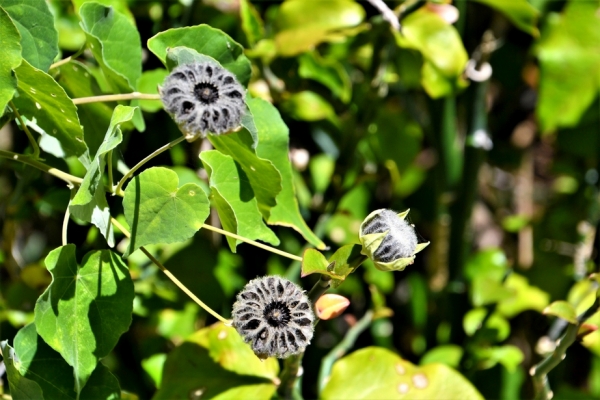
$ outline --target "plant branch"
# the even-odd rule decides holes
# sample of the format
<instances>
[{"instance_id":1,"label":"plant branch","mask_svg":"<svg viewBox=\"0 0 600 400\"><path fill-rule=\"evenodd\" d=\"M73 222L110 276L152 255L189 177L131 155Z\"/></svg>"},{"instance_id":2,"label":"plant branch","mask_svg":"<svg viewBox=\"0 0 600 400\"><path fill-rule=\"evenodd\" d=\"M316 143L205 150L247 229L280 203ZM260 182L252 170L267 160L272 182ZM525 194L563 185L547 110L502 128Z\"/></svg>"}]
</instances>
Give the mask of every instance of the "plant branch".
<instances>
[{"instance_id":1,"label":"plant branch","mask_svg":"<svg viewBox=\"0 0 600 400\"><path fill-rule=\"evenodd\" d=\"M319 279L307 294L307 296L313 305L329 288L330 286L331 276L321 274Z\"/></svg>"},{"instance_id":2,"label":"plant branch","mask_svg":"<svg viewBox=\"0 0 600 400\"><path fill-rule=\"evenodd\" d=\"M112 160L113 151L111 150L110 150L107 155L107 159L108 177L108 182L110 190L111 193L114 189L113 182Z\"/></svg>"},{"instance_id":3,"label":"plant branch","mask_svg":"<svg viewBox=\"0 0 600 400\"><path fill-rule=\"evenodd\" d=\"M319 392L321 392L329 379L334 362L346 354L354 345L359 335L368 328L373 320L373 311L369 310L365 314L359 321L346 332L345 338L329 352L322 360L318 378Z\"/></svg>"},{"instance_id":4,"label":"plant branch","mask_svg":"<svg viewBox=\"0 0 600 400\"><path fill-rule=\"evenodd\" d=\"M0 150L0 157L20 162L34 167L40 170L48 173L66 182L70 185L81 184L83 179L67 173L55 168L49 166L28 156L19 154L4 150Z\"/></svg>"},{"instance_id":5,"label":"plant branch","mask_svg":"<svg viewBox=\"0 0 600 400\"><path fill-rule=\"evenodd\" d=\"M278 394L285 399L302 399L296 384L300 375L301 367L301 363L305 352L302 352L291 356L284 360L284 367L279 377L281 382L277 390Z\"/></svg>"},{"instance_id":6,"label":"plant branch","mask_svg":"<svg viewBox=\"0 0 600 400\"><path fill-rule=\"evenodd\" d=\"M367 0L372 6L378 9L382 16L384 20L388 22L392 27L396 31L400 31L401 27L398 16L387 6L383 0Z\"/></svg>"},{"instance_id":7,"label":"plant branch","mask_svg":"<svg viewBox=\"0 0 600 400\"><path fill-rule=\"evenodd\" d=\"M223 317L213 310L207 305L203 302L195 295L182 283L159 261L149 252L141 245L140 249L168 278L203 309L223 323L228 324L229 322ZM115 218L111 217L111 221L126 237L130 238L131 235L128 229L118 222Z\"/></svg>"},{"instance_id":8,"label":"plant branch","mask_svg":"<svg viewBox=\"0 0 600 400\"><path fill-rule=\"evenodd\" d=\"M297 261L302 262L303 258L286 252L258 242L221 229L215 227L210 225L203 224L202 228L206 229L222 234L263 249L271 252L288 258Z\"/></svg>"},{"instance_id":9,"label":"plant branch","mask_svg":"<svg viewBox=\"0 0 600 400\"><path fill-rule=\"evenodd\" d=\"M72 55L56 62L52 64L49 68L49 70L56 68L67 63L76 58L84 52L85 46Z\"/></svg>"},{"instance_id":10,"label":"plant branch","mask_svg":"<svg viewBox=\"0 0 600 400\"><path fill-rule=\"evenodd\" d=\"M563 336L559 339L559 343L553 352L549 356L533 367L529 370L533 380L537 400L548 400L553 397L553 393L550 388L547 375L554 368L565 358L567 349L575 342L580 325L597 312L600 307L600 298L597 297L593 305L577 318L577 324L569 324Z\"/></svg>"},{"instance_id":11,"label":"plant branch","mask_svg":"<svg viewBox=\"0 0 600 400\"><path fill-rule=\"evenodd\" d=\"M76 105L92 103L97 102L106 102L128 100L142 99L147 100L160 100L160 95L156 94L151 94L136 92L120 94L103 95L87 97L77 98L72 99L73 103Z\"/></svg>"},{"instance_id":12,"label":"plant branch","mask_svg":"<svg viewBox=\"0 0 600 400\"><path fill-rule=\"evenodd\" d=\"M62 245L65 246L68 244L67 235L68 223L70 218L70 214L69 205L67 205L67 209L66 209L63 221L62 230Z\"/></svg>"},{"instance_id":13,"label":"plant branch","mask_svg":"<svg viewBox=\"0 0 600 400\"><path fill-rule=\"evenodd\" d=\"M10 106L14 111L16 116L19 121L21 127L26 134L33 149L33 158L38 159L40 155L40 150L39 146L37 142L29 130L21 116L17 108L12 101L9 101Z\"/></svg>"},{"instance_id":14,"label":"plant branch","mask_svg":"<svg viewBox=\"0 0 600 400\"><path fill-rule=\"evenodd\" d=\"M121 179L118 184L114 191L115 194L122 196L122 187L127 180L132 177L134 173L146 163L153 158L183 141L185 138L181 136L156 150L152 153L143 159L126 173Z\"/></svg>"}]
</instances>

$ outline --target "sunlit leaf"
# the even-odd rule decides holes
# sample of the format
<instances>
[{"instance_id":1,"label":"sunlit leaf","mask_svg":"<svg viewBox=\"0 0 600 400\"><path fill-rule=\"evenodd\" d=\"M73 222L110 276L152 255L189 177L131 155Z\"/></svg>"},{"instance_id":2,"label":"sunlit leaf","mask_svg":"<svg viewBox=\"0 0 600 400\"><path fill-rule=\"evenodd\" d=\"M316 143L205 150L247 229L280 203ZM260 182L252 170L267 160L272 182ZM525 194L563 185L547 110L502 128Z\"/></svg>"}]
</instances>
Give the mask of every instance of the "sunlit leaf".
<instances>
[{"instance_id":1,"label":"sunlit leaf","mask_svg":"<svg viewBox=\"0 0 600 400\"><path fill-rule=\"evenodd\" d=\"M222 65L236 75L238 79L243 85L247 86L251 73L251 66L249 61L243 52L243 48L228 35L222 31L203 24L191 27L177 28L167 30L159 33L148 40L148 48L167 66L167 52L169 48L185 46L195 50L199 53L207 55L215 59Z\"/></svg>"},{"instance_id":2,"label":"sunlit leaf","mask_svg":"<svg viewBox=\"0 0 600 400\"><path fill-rule=\"evenodd\" d=\"M457 88L466 85L461 77L468 59L467 53L457 30L442 19L439 15L424 8L422 8L403 19L402 33L396 33L396 42L402 47L418 50L425 60L422 71L422 83L430 96L437 98L454 92Z\"/></svg>"},{"instance_id":3,"label":"sunlit leaf","mask_svg":"<svg viewBox=\"0 0 600 400\"><path fill-rule=\"evenodd\" d=\"M105 168L107 153L113 150L121 143L123 139L119 124L132 120L135 108L131 107L118 105L115 109L110 124L103 141L95 155L88 166L88 170L80 186L70 204L69 208L72 214L76 217L87 222L92 222L100 231L106 239L109 246L114 247L114 240L113 227L110 221L111 216L102 179Z\"/></svg>"},{"instance_id":4,"label":"sunlit leaf","mask_svg":"<svg viewBox=\"0 0 600 400\"><path fill-rule=\"evenodd\" d=\"M84 141L84 137L75 106L62 87L49 75L42 71L31 66L27 61L23 60L20 66L15 70L18 81L18 89L19 97L15 98L14 102L20 113L28 120L26 124L35 130L56 138L59 146L59 154L53 154L58 157L73 156L80 157L88 150Z\"/></svg>"},{"instance_id":5,"label":"sunlit leaf","mask_svg":"<svg viewBox=\"0 0 600 400\"><path fill-rule=\"evenodd\" d=\"M261 398L269 399L276 391L275 381L278 373L278 365L277 360L271 358L264 361L259 360L248 346L234 329L219 323L196 332L182 344L169 354L164 365L161 386L154 399L164 399L187 398L191 394L208 398L224 399Z\"/></svg>"},{"instance_id":6,"label":"sunlit leaf","mask_svg":"<svg viewBox=\"0 0 600 400\"><path fill-rule=\"evenodd\" d=\"M259 210L258 203L248 177L242 168L229 156L225 155L218 151L202 151L200 157L210 177L211 197L217 208L222 225L226 230L247 238L261 240L274 245L279 245L279 240L272 230L266 226ZM234 252L240 241L227 237L230 248Z\"/></svg>"},{"instance_id":7,"label":"sunlit leaf","mask_svg":"<svg viewBox=\"0 0 600 400\"><path fill-rule=\"evenodd\" d=\"M46 258L45 263L53 278L52 283L35 303L35 323L38 334L72 366L75 379L75 391L81 392L100 359L106 356L113 349L122 333L128 330L130 324L134 298L133 285L128 269L119 256L108 250L89 252L79 265L75 257L76 246L70 244L53 250Z\"/></svg>"},{"instance_id":8,"label":"sunlit leaf","mask_svg":"<svg viewBox=\"0 0 600 400\"><path fill-rule=\"evenodd\" d=\"M0 5L8 14L19 31L21 39L22 54L23 58L36 68L41 70L47 72L58 53L58 34L54 25L54 17L45 1L17 0L0 0ZM5 48L2 48L3 53Z\"/></svg>"},{"instance_id":9,"label":"sunlit leaf","mask_svg":"<svg viewBox=\"0 0 600 400\"><path fill-rule=\"evenodd\" d=\"M522 362L524 358L523 352L517 347L513 345L505 345L501 346L495 346L484 348L477 348L474 355L479 359L479 365L481 369L491 368L499 363L505 367L509 372L513 372Z\"/></svg>"},{"instance_id":10,"label":"sunlit leaf","mask_svg":"<svg viewBox=\"0 0 600 400\"><path fill-rule=\"evenodd\" d=\"M449 344L451 345L443 345L435 347L425 353L422 357L420 361L420 365L423 365L435 363L441 363L446 365L450 367L457 368L463 355L464 350L461 346L455 345Z\"/></svg>"},{"instance_id":11,"label":"sunlit leaf","mask_svg":"<svg viewBox=\"0 0 600 400\"><path fill-rule=\"evenodd\" d=\"M502 0L475 0L499 11L505 15L516 27L530 34L535 37L539 36L539 31L537 27L537 21L539 13L527 0L512 0L508 1Z\"/></svg>"},{"instance_id":12,"label":"sunlit leaf","mask_svg":"<svg viewBox=\"0 0 600 400\"><path fill-rule=\"evenodd\" d=\"M572 324L577 324L577 315L573 306L566 301L558 300L560 301L554 301L543 310L543 314L554 316L561 318Z\"/></svg>"},{"instance_id":13,"label":"sunlit leaf","mask_svg":"<svg viewBox=\"0 0 600 400\"><path fill-rule=\"evenodd\" d=\"M541 312L549 303L550 295L538 288L530 285L525 277L524 277L513 272L507 279L504 286L511 292L511 296L501 300L498 304L498 312L509 318L515 316L521 312L527 310L533 310Z\"/></svg>"},{"instance_id":14,"label":"sunlit leaf","mask_svg":"<svg viewBox=\"0 0 600 400\"><path fill-rule=\"evenodd\" d=\"M33 400L37 400L44 399L41 387L33 380L25 378L19 371L20 361L19 361L13 348L9 345L7 341L2 341L0 344L0 348L2 351L4 365L6 370L11 397L16 400L20 399Z\"/></svg>"},{"instance_id":15,"label":"sunlit leaf","mask_svg":"<svg viewBox=\"0 0 600 400\"><path fill-rule=\"evenodd\" d=\"M282 108L293 117L300 120L311 121L317 121L325 119L336 120L335 112L331 104L318 94L311 91L302 91L291 96L282 104Z\"/></svg>"},{"instance_id":16,"label":"sunlit leaf","mask_svg":"<svg viewBox=\"0 0 600 400\"><path fill-rule=\"evenodd\" d=\"M317 2L308 2L301 0L287 0L280 6L277 18L277 23L280 29L275 38L278 53L283 56L293 56L312 49L321 42L339 39L344 37L343 29L358 26L365 17L365 12L361 5L353 1L347 0L321 0Z\"/></svg>"},{"instance_id":17,"label":"sunlit leaf","mask_svg":"<svg viewBox=\"0 0 600 400\"><path fill-rule=\"evenodd\" d=\"M339 399L343 398L362 399L434 399L438 398L469 399L484 399L473 385L459 373L446 365L435 363L418 367L401 358L390 350L378 347L368 347L357 351L339 360L334 364L331 375L320 397L324 399Z\"/></svg>"},{"instance_id":18,"label":"sunlit leaf","mask_svg":"<svg viewBox=\"0 0 600 400\"><path fill-rule=\"evenodd\" d=\"M133 178L127 186L123 201L123 205L126 219L131 228L131 239L126 255L147 244L180 242L190 238L199 230L209 214L209 202L202 188L192 182L178 187L179 181L176 173L166 168L155 167L146 170Z\"/></svg>"},{"instance_id":19,"label":"sunlit leaf","mask_svg":"<svg viewBox=\"0 0 600 400\"><path fill-rule=\"evenodd\" d=\"M17 81L12 72L20 64L22 59L21 54L20 35L17 29L6 12L0 6L0 48L3 50L0 53L0 117L4 113L5 107L12 98L17 88Z\"/></svg>"},{"instance_id":20,"label":"sunlit leaf","mask_svg":"<svg viewBox=\"0 0 600 400\"><path fill-rule=\"evenodd\" d=\"M547 24L535 49L540 61L540 84L538 105L536 112L544 132L550 132L559 127L571 127L576 125L586 110L597 96L600 79L600 26L596 15L598 6L595 2L570 1L562 14L551 14L547 20Z\"/></svg>"}]
</instances>

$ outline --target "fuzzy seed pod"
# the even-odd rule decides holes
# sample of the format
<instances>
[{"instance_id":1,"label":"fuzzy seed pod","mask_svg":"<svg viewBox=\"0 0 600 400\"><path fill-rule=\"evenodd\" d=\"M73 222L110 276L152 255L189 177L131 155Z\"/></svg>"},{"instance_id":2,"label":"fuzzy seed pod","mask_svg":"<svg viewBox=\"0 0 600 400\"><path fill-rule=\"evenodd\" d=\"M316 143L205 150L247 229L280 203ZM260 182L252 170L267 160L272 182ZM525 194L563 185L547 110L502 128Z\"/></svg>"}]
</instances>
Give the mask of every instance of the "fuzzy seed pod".
<instances>
[{"instance_id":1,"label":"fuzzy seed pod","mask_svg":"<svg viewBox=\"0 0 600 400\"><path fill-rule=\"evenodd\" d=\"M408 265L414 262L415 253L420 251L430 243L418 243L414 227L405 220L408 210L400 214L388 209L382 209L372 212L361 224L359 236L360 240L363 245L363 249L362 253L371 258L378 269L386 271L395 270L402 270Z\"/></svg>"},{"instance_id":2,"label":"fuzzy seed pod","mask_svg":"<svg viewBox=\"0 0 600 400\"><path fill-rule=\"evenodd\" d=\"M238 127L246 111L245 98L245 90L232 73L218 65L210 62L179 65L166 78L159 92L166 111L170 113L183 132L187 141L192 141L199 137L204 138L209 133L220 135L228 132Z\"/></svg>"},{"instance_id":3,"label":"fuzzy seed pod","mask_svg":"<svg viewBox=\"0 0 600 400\"><path fill-rule=\"evenodd\" d=\"M313 324L315 319L310 302L302 289L292 282L277 276L266 276L250 281L238 295L233 307L233 325L246 342L250 344L255 354L262 359L269 357L285 358L304 351L312 338L314 329Z\"/></svg>"}]
</instances>

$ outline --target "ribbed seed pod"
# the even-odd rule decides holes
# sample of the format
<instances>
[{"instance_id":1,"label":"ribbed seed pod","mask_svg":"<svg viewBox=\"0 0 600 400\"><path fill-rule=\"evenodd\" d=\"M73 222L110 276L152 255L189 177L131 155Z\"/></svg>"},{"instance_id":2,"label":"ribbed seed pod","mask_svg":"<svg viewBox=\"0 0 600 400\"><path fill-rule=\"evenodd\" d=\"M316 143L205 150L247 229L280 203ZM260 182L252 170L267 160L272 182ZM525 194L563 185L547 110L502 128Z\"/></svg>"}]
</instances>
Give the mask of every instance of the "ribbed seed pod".
<instances>
[{"instance_id":1,"label":"ribbed seed pod","mask_svg":"<svg viewBox=\"0 0 600 400\"><path fill-rule=\"evenodd\" d=\"M295 284L278 276L267 276L251 280L238 295L233 307L233 325L259 358L275 357L284 358L304 351L312 338L314 329L313 324L315 319L311 304L303 290Z\"/></svg>"},{"instance_id":2,"label":"ribbed seed pod","mask_svg":"<svg viewBox=\"0 0 600 400\"><path fill-rule=\"evenodd\" d=\"M394 261L400 258L412 257L415 252L417 244L417 239L414 227L409 224L405 219L399 217L397 213L389 209L385 209L362 226L362 235L389 232L387 234L373 255L376 260L385 263Z\"/></svg>"},{"instance_id":3,"label":"ribbed seed pod","mask_svg":"<svg viewBox=\"0 0 600 400\"><path fill-rule=\"evenodd\" d=\"M238 127L246 110L245 101L245 90L232 73L218 65L210 62L179 65L166 78L159 92L166 111L170 113L183 132L189 142L199 137L204 138L209 133L220 135L228 132Z\"/></svg>"}]
</instances>

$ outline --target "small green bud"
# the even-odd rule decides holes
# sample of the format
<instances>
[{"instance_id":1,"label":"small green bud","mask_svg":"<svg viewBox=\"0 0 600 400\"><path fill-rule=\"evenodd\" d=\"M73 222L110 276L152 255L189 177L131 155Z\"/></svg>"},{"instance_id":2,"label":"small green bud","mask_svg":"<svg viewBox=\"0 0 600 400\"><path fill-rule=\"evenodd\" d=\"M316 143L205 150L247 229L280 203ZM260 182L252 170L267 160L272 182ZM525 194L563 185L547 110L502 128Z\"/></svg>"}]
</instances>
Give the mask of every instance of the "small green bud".
<instances>
[{"instance_id":1,"label":"small green bud","mask_svg":"<svg viewBox=\"0 0 600 400\"><path fill-rule=\"evenodd\" d=\"M369 214L360 226L359 238L363 247L362 253L371 259L378 270L387 271L400 271L414 262L415 255L430 243L418 243L414 227L408 223L405 219L409 211L408 209L400 214L388 209L380 209Z\"/></svg>"}]
</instances>

